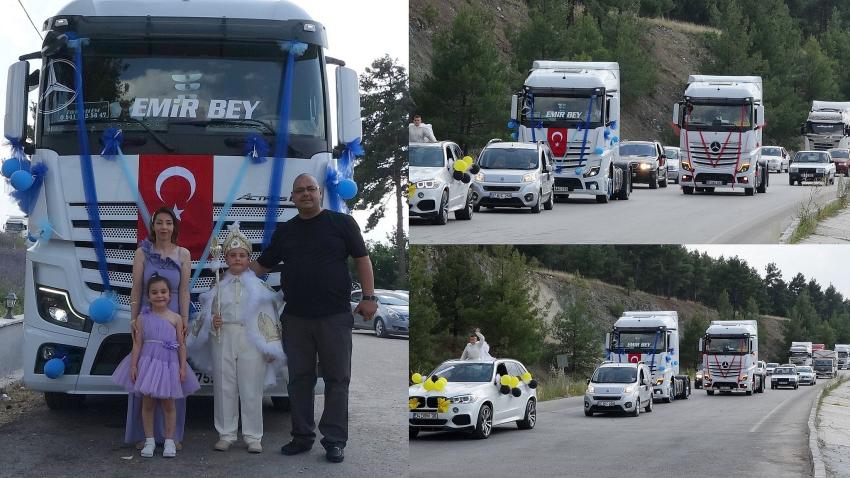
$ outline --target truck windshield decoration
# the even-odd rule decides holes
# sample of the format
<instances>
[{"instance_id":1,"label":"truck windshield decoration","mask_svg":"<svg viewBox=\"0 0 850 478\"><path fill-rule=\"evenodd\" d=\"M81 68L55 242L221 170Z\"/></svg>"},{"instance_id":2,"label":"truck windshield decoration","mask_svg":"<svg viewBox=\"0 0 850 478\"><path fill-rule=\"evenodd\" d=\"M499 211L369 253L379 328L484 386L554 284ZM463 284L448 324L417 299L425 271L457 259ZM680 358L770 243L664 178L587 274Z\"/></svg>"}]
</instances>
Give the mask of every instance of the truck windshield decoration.
<instances>
[{"instance_id":1,"label":"truck windshield decoration","mask_svg":"<svg viewBox=\"0 0 850 478\"><path fill-rule=\"evenodd\" d=\"M665 350L664 342L659 333L651 332L621 332L619 334L619 341L616 349L622 353L632 352L651 353L659 353Z\"/></svg>"},{"instance_id":2,"label":"truck windshield decoration","mask_svg":"<svg viewBox=\"0 0 850 478\"><path fill-rule=\"evenodd\" d=\"M523 110L523 122L527 127L536 124L543 124L539 127L559 126L564 127L574 127L578 125L588 125L595 128L601 124L602 112L602 98L594 95L586 96L560 96L534 95L527 93L525 106Z\"/></svg>"}]
</instances>

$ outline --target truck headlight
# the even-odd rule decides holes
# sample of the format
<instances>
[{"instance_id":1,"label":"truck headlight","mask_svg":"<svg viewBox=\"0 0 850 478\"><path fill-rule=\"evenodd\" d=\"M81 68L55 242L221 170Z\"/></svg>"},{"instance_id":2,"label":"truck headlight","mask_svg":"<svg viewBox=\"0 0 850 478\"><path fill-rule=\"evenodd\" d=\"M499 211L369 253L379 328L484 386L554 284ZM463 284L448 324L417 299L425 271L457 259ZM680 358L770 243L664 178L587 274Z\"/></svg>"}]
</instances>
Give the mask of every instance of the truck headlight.
<instances>
[{"instance_id":1,"label":"truck headlight","mask_svg":"<svg viewBox=\"0 0 850 478\"><path fill-rule=\"evenodd\" d=\"M74 310L70 303L70 300L67 292L63 290L42 286L36 286L36 301L39 314L43 319L53 324L81 331L89 332L91 329L91 322L87 321L86 317Z\"/></svg>"},{"instance_id":2,"label":"truck headlight","mask_svg":"<svg viewBox=\"0 0 850 478\"><path fill-rule=\"evenodd\" d=\"M600 167L598 166L594 166L584 173L584 177L590 177L598 175L600 171Z\"/></svg>"},{"instance_id":3,"label":"truck headlight","mask_svg":"<svg viewBox=\"0 0 850 478\"><path fill-rule=\"evenodd\" d=\"M533 173L528 173L524 175L523 174L522 181L523 183L527 183L534 182L536 179L536 175Z\"/></svg>"},{"instance_id":4,"label":"truck headlight","mask_svg":"<svg viewBox=\"0 0 850 478\"><path fill-rule=\"evenodd\" d=\"M739 166L738 171L739 173L748 171L750 167L750 164L748 163L744 163Z\"/></svg>"},{"instance_id":5,"label":"truck headlight","mask_svg":"<svg viewBox=\"0 0 850 478\"><path fill-rule=\"evenodd\" d=\"M681 169L683 169L686 171L693 172L694 170L693 166L689 163L691 162L684 161L682 162L681 163Z\"/></svg>"},{"instance_id":6,"label":"truck headlight","mask_svg":"<svg viewBox=\"0 0 850 478\"><path fill-rule=\"evenodd\" d=\"M656 379L656 385L662 385L664 381L664 379L663 377Z\"/></svg>"},{"instance_id":7,"label":"truck headlight","mask_svg":"<svg viewBox=\"0 0 850 478\"><path fill-rule=\"evenodd\" d=\"M591 394L595 393L595 389L593 385L589 384L588 383L587 389L587 393Z\"/></svg>"},{"instance_id":8,"label":"truck headlight","mask_svg":"<svg viewBox=\"0 0 850 478\"><path fill-rule=\"evenodd\" d=\"M440 187L441 181L437 179L430 179L428 180L421 180L416 182L415 185L417 189L435 189Z\"/></svg>"},{"instance_id":9,"label":"truck headlight","mask_svg":"<svg viewBox=\"0 0 850 478\"><path fill-rule=\"evenodd\" d=\"M742 381L746 381L748 378L748 374L747 376L746 374L742 376L740 380Z\"/></svg>"},{"instance_id":10,"label":"truck headlight","mask_svg":"<svg viewBox=\"0 0 850 478\"><path fill-rule=\"evenodd\" d=\"M450 402L456 404L465 404L474 403L477 398L475 395L469 394L467 395L463 395L449 398Z\"/></svg>"}]
</instances>

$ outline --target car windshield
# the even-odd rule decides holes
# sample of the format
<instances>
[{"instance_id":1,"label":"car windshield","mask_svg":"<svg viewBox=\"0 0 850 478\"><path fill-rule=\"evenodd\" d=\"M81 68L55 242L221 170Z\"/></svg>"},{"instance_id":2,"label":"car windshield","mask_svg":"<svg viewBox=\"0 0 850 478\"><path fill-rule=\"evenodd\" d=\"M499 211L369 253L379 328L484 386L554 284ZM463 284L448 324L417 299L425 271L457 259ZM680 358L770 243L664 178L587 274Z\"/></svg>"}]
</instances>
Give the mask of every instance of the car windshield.
<instances>
[{"instance_id":1,"label":"car windshield","mask_svg":"<svg viewBox=\"0 0 850 478\"><path fill-rule=\"evenodd\" d=\"M409 302L399 297L391 295L383 294L376 294L381 304L390 305L408 305Z\"/></svg>"},{"instance_id":2,"label":"car windshield","mask_svg":"<svg viewBox=\"0 0 850 478\"><path fill-rule=\"evenodd\" d=\"M593 374L592 382L599 383L633 383L636 381L637 373L637 369L630 367L601 367Z\"/></svg>"},{"instance_id":3,"label":"car windshield","mask_svg":"<svg viewBox=\"0 0 850 478\"><path fill-rule=\"evenodd\" d=\"M812 372L812 368L808 366L797 367L798 372L806 372L810 373Z\"/></svg>"},{"instance_id":4,"label":"car windshield","mask_svg":"<svg viewBox=\"0 0 850 478\"><path fill-rule=\"evenodd\" d=\"M655 146L651 144L633 143L621 143L619 147L619 154L622 156L643 156L654 157L657 153Z\"/></svg>"},{"instance_id":5,"label":"car windshield","mask_svg":"<svg viewBox=\"0 0 850 478\"><path fill-rule=\"evenodd\" d=\"M408 151L409 159L409 166L416 167L442 167L444 162L443 148L439 147L426 147L410 146Z\"/></svg>"},{"instance_id":6,"label":"car windshield","mask_svg":"<svg viewBox=\"0 0 850 478\"><path fill-rule=\"evenodd\" d=\"M794 163L825 163L829 162L830 157L827 153L823 152L798 152L794 158Z\"/></svg>"},{"instance_id":7,"label":"car windshield","mask_svg":"<svg viewBox=\"0 0 850 478\"><path fill-rule=\"evenodd\" d=\"M827 123L807 122L807 132L815 134L822 134L826 135L831 134L842 134L844 129L842 123Z\"/></svg>"},{"instance_id":8,"label":"car windshield","mask_svg":"<svg viewBox=\"0 0 850 478\"><path fill-rule=\"evenodd\" d=\"M538 153L536 149L518 148L486 148L482 153L478 162L479 166L483 169L500 169L531 170L536 169L538 165Z\"/></svg>"},{"instance_id":9,"label":"car windshield","mask_svg":"<svg viewBox=\"0 0 850 478\"><path fill-rule=\"evenodd\" d=\"M679 158L679 149L677 148L665 148L665 154L669 160L675 160Z\"/></svg>"},{"instance_id":10,"label":"car windshield","mask_svg":"<svg viewBox=\"0 0 850 478\"><path fill-rule=\"evenodd\" d=\"M777 363L768 363L767 366L767 368L774 368L779 366L779 364Z\"/></svg>"},{"instance_id":11,"label":"car windshield","mask_svg":"<svg viewBox=\"0 0 850 478\"><path fill-rule=\"evenodd\" d=\"M762 155L771 156L782 156L781 149L776 147L766 147L762 149Z\"/></svg>"},{"instance_id":12,"label":"car windshield","mask_svg":"<svg viewBox=\"0 0 850 478\"><path fill-rule=\"evenodd\" d=\"M748 352L747 338L735 338L711 337L706 340L705 352L710 353L721 353L725 354L732 353L744 353Z\"/></svg>"},{"instance_id":13,"label":"car windshield","mask_svg":"<svg viewBox=\"0 0 850 478\"><path fill-rule=\"evenodd\" d=\"M847 159L850 155L850 150L831 150L829 152L832 158L834 158Z\"/></svg>"},{"instance_id":14,"label":"car windshield","mask_svg":"<svg viewBox=\"0 0 850 478\"><path fill-rule=\"evenodd\" d=\"M779 367L774 370L774 374L779 375L786 374L791 375L795 374L795 373L794 369L785 367Z\"/></svg>"},{"instance_id":15,"label":"car windshield","mask_svg":"<svg viewBox=\"0 0 850 478\"><path fill-rule=\"evenodd\" d=\"M446 378L450 382L487 382L491 380L493 373L493 363L453 363L449 364L443 364L431 374Z\"/></svg>"}]
</instances>

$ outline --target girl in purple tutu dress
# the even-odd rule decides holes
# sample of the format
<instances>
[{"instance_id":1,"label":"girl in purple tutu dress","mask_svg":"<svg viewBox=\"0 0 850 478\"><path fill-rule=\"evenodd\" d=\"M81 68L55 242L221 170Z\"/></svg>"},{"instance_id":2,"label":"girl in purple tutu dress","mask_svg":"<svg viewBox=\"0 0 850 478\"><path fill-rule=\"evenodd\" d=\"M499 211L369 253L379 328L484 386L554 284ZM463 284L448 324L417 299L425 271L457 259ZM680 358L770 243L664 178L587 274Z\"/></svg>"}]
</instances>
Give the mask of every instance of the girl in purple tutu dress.
<instances>
[{"instance_id":1,"label":"girl in purple tutu dress","mask_svg":"<svg viewBox=\"0 0 850 478\"><path fill-rule=\"evenodd\" d=\"M169 281L164 277L156 275L148 281L146 294L150 303L150 308L145 307L139 315L136 326L139 333L134 334L131 354L124 358L113 374L113 381L130 392L142 395L142 419L145 436L145 444L141 451L142 457L152 457L155 448L154 429L154 415L157 404L161 407L164 417L165 438L163 457L173 457L177 454L174 436L176 421L175 399L181 399L201 388L193 372L187 363L183 325L180 315L170 310L171 288Z\"/></svg>"}]
</instances>

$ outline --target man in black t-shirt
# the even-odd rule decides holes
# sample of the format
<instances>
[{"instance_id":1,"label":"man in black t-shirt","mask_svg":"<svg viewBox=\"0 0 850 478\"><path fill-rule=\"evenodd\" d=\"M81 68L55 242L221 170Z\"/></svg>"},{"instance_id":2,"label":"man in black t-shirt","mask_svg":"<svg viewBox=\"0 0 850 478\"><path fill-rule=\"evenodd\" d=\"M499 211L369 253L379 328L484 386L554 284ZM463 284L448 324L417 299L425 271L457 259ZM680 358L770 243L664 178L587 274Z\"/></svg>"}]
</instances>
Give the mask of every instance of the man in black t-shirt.
<instances>
[{"instance_id":1,"label":"man in black t-shirt","mask_svg":"<svg viewBox=\"0 0 850 478\"><path fill-rule=\"evenodd\" d=\"M347 265L348 256L354 258L364 297L354 311L369 321L377 310L372 265L358 225L351 216L321 208L321 189L315 178L307 173L295 178L291 195L299 212L297 216L277 227L269 245L249 267L260 276L281 264L281 283L286 303L281 318L285 350L288 360L292 429L292 440L280 449L284 455L293 455L310 450L315 439L314 402L314 389L317 379L317 354L325 386L325 404L319 426L327 459L332 462L342 462L348 434L348 392L350 379L353 317L350 306L351 280Z\"/></svg>"}]
</instances>

